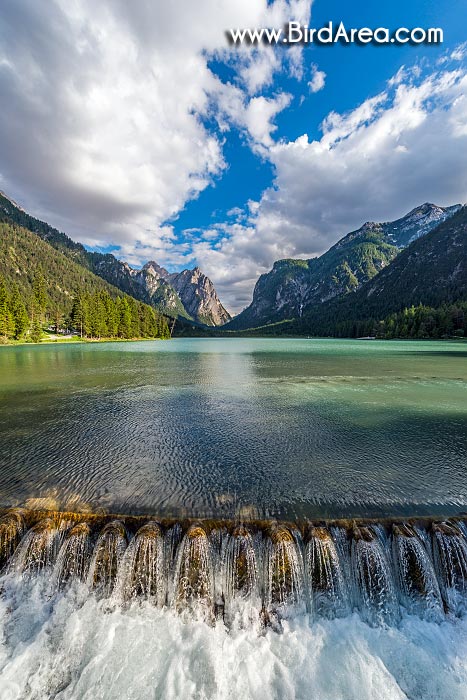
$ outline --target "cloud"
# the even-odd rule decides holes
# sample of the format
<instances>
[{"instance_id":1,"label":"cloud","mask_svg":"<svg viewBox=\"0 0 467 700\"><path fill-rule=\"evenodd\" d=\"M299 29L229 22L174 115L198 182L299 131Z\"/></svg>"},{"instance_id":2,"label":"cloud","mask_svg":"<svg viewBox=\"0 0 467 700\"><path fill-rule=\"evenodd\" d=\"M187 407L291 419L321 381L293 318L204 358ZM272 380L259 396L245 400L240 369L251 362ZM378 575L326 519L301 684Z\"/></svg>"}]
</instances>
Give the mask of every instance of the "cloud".
<instances>
[{"instance_id":1,"label":"cloud","mask_svg":"<svg viewBox=\"0 0 467 700\"><path fill-rule=\"evenodd\" d=\"M323 252L341 236L369 219L394 219L426 199L447 205L467 199L467 76L464 64L465 45L449 51L438 64L438 71L428 74L427 61L400 69L382 90L344 114L331 109L321 124L322 138L310 139L306 133L293 140L277 139L275 122L278 114L292 103L290 80L304 80L302 48L228 47L224 33L229 27L279 27L292 18L308 24L311 3L307 0L199 0L179 0L175 3L117 0L94 3L89 0L51 0L45 5L29 0L3 0L0 18L0 137L2 145L0 187L32 212L89 245L119 245L118 256L136 265L153 258L170 267L198 264L212 277L228 307L236 312L249 302L255 280L280 257L309 257ZM220 177L226 168L224 143L231 129L238 129L251 149L273 167L274 179L258 201L247 201L242 212L231 212L225 221L216 221L206 231L188 230L182 243L172 224L184 206ZM323 89L325 73L313 64L309 90ZM280 89L279 74L287 76L287 93ZM215 72L212 62L222 64L226 70Z\"/></svg>"},{"instance_id":2,"label":"cloud","mask_svg":"<svg viewBox=\"0 0 467 700\"><path fill-rule=\"evenodd\" d=\"M274 26L294 14L305 20L309 15L310 1L220 0L179 0L175 3L116 0L95 3L90 0L53 0L44 7L30 0L4 0L0 20L0 137L2 144L0 175L3 189L22 202L24 206L89 245L116 244L134 257L151 248L156 252L166 249L169 240L167 222L181 211L188 200L195 198L225 169L222 132L234 125L247 131L251 144L271 145L272 119L286 102L282 96L267 99L249 94L270 83L273 75L288 59L277 58L275 50L229 49L224 32L229 26ZM233 69L233 80L222 82L209 67L211 57L227 63ZM218 128L211 124L214 114Z\"/></svg>"},{"instance_id":3,"label":"cloud","mask_svg":"<svg viewBox=\"0 0 467 700\"><path fill-rule=\"evenodd\" d=\"M466 56L467 52L467 43L464 43L460 45L452 52L451 51L450 58L451 60L460 61L464 60Z\"/></svg>"},{"instance_id":4,"label":"cloud","mask_svg":"<svg viewBox=\"0 0 467 700\"><path fill-rule=\"evenodd\" d=\"M292 96L281 92L276 98L268 98L261 96L252 98L249 102L244 115L244 122L254 142L258 145L268 147L272 146L273 142L271 134L278 128L273 124L273 120L277 113L283 110L290 103Z\"/></svg>"},{"instance_id":5,"label":"cloud","mask_svg":"<svg viewBox=\"0 0 467 700\"><path fill-rule=\"evenodd\" d=\"M267 151L275 170L274 184L264 192L255 212L251 211L248 225L227 228L225 237L213 251L200 249L207 272L216 275L220 293L230 308L237 310L250 301L253 285L258 275L270 269L274 260L291 256L306 258L321 254L346 233L368 220L382 221L395 219L426 200L446 205L467 201L467 70L458 68L419 77L412 71L408 82L394 81L391 89L369 98L350 112L342 114L331 112L322 122L322 139L310 141L306 134L293 141L274 143Z\"/></svg>"},{"instance_id":6,"label":"cloud","mask_svg":"<svg viewBox=\"0 0 467 700\"><path fill-rule=\"evenodd\" d=\"M326 73L323 71L319 70L316 64L312 64L311 69L311 80L307 83L311 93L315 93L323 89L325 85Z\"/></svg>"}]
</instances>

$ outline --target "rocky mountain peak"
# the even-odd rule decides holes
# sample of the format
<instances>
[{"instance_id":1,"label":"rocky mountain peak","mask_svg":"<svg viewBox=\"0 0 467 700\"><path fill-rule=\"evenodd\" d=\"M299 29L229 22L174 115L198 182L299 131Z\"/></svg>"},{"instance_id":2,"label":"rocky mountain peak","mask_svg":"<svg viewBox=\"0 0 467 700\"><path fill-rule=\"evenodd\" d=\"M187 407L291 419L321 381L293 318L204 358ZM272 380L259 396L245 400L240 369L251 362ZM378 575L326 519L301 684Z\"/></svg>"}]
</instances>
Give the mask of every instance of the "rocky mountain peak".
<instances>
[{"instance_id":1,"label":"rocky mountain peak","mask_svg":"<svg viewBox=\"0 0 467 700\"><path fill-rule=\"evenodd\" d=\"M149 261L143 266L142 270L147 273L157 278L165 280L170 276L167 270L159 265L156 261Z\"/></svg>"},{"instance_id":2,"label":"rocky mountain peak","mask_svg":"<svg viewBox=\"0 0 467 700\"><path fill-rule=\"evenodd\" d=\"M432 203L426 202L410 211L409 213L397 220L381 224L389 240L400 249L404 248L414 241L427 233L458 211L462 205L458 204L448 207L442 207Z\"/></svg>"},{"instance_id":3,"label":"rocky mountain peak","mask_svg":"<svg viewBox=\"0 0 467 700\"><path fill-rule=\"evenodd\" d=\"M270 272L261 275L255 286L252 303L229 324L229 329L251 328L292 318L298 318L331 299L353 293L392 263L401 251L414 241L428 233L457 212L462 205L443 207L426 202L395 221L382 223L367 221L358 229L346 235L320 257L307 260L280 260L275 262Z\"/></svg>"},{"instance_id":4,"label":"rocky mountain peak","mask_svg":"<svg viewBox=\"0 0 467 700\"><path fill-rule=\"evenodd\" d=\"M213 326L222 325L230 321L231 317L220 301L212 281L196 266L193 270L186 269L178 273L170 274L168 279L182 300L185 307L190 315L196 318L201 322L207 325Z\"/></svg>"},{"instance_id":5,"label":"rocky mountain peak","mask_svg":"<svg viewBox=\"0 0 467 700\"><path fill-rule=\"evenodd\" d=\"M155 261L149 261L139 270L132 270L132 274L136 281L143 287L150 298L159 303L163 302L165 310L173 315L182 315L209 326L221 325L230 320L230 316L221 303L212 282L201 270L197 265L194 269L186 269L177 273L170 273Z\"/></svg>"}]
</instances>

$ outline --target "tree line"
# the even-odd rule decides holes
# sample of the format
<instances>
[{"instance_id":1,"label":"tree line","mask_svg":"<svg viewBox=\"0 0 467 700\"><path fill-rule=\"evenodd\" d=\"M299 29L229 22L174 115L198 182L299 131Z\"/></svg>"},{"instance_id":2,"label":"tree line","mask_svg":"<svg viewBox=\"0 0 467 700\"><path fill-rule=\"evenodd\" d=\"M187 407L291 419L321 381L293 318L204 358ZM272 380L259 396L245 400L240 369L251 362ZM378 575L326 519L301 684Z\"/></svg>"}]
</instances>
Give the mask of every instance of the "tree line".
<instances>
[{"instance_id":1,"label":"tree line","mask_svg":"<svg viewBox=\"0 0 467 700\"><path fill-rule=\"evenodd\" d=\"M406 307L400 311L390 314L381 319L372 317L361 319L349 317L344 320L338 320L329 314L322 318L300 324L293 322L285 327L281 332L295 332L317 336L345 338L373 336L378 338L391 339L395 338L432 339L438 339L452 337L467 337L467 301L460 301L435 307L424 305Z\"/></svg>"},{"instance_id":2,"label":"tree line","mask_svg":"<svg viewBox=\"0 0 467 700\"><path fill-rule=\"evenodd\" d=\"M111 296L107 290L88 291L80 288L66 309L63 305L50 304L46 280L42 270L38 269L34 277L31 295L25 299L16 283L8 287L4 278L0 274L0 337L3 341L16 340L28 340L32 342L40 342L44 328L53 329L56 333L71 331L86 339L119 338L123 339L144 338L169 338L170 334L166 318L151 307L126 295Z\"/></svg>"},{"instance_id":3,"label":"tree line","mask_svg":"<svg viewBox=\"0 0 467 700\"><path fill-rule=\"evenodd\" d=\"M392 314L374 325L374 333L377 337L388 338L434 338L459 337L467 336L467 302L460 302L456 304L444 305L437 308L421 305L415 307L405 308L402 312Z\"/></svg>"}]
</instances>

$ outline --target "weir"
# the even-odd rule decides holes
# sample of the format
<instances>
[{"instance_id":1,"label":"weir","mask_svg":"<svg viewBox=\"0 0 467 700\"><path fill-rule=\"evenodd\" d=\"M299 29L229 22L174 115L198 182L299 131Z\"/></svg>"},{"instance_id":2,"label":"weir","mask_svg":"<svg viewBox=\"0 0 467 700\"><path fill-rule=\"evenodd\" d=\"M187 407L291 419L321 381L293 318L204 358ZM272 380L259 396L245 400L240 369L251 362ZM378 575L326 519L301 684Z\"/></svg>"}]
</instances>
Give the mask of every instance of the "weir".
<instances>
[{"instance_id":1,"label":"weir","mask_svg":"<svg viewBox=\"0 0 467 700\"><path fill-rule=\"evenodd\" d=\"M370 624L397 624L402 609L434 621L462 612L467 598L467 527L462 519L441 520L296 522L213 520L158 520L146 517L13 509L0 513L0 560L4 580L9 577L26 585L36 576L45 576L52 596L75 582L99 598L105 598L122 607L140 599L185 614L199 616L211 623L221 617L228 625L239 610L248 609L249 618L275 625L285 618L307 612L316 618L343 616L355 610Z\"/></svg>"}]
</instances>

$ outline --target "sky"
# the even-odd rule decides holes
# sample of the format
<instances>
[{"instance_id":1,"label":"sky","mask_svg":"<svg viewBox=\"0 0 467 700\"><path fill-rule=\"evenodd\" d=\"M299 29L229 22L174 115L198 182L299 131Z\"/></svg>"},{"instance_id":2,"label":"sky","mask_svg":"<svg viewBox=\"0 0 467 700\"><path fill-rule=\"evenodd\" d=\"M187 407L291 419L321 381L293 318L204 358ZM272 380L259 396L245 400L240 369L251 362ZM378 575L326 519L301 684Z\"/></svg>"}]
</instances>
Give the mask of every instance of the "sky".
<instances>
[{"instance_id":1,"label":"sky","mask_svg":"<svg viewBox=\"0 0 467 700\"><path fill-rule=\"evenodd\" d=\"M442 205L467 202L467 6L465 0L340 0L196 0L101 0L97 3L90 0L0 0L0 188L28 211L93 249L107 251L137 267L152 259L172 271L198 266L212 279L225 306L235 314L250 303L255 282L278 258L319 256L346 233L369 221L392 221L426 200ZM350 27L442 27L445 41L439 46L324 45L277 47L229 46L225 34L227 28L280 27L291 19L316 28L331 21Z\"/></svg>"}]
</instances>

